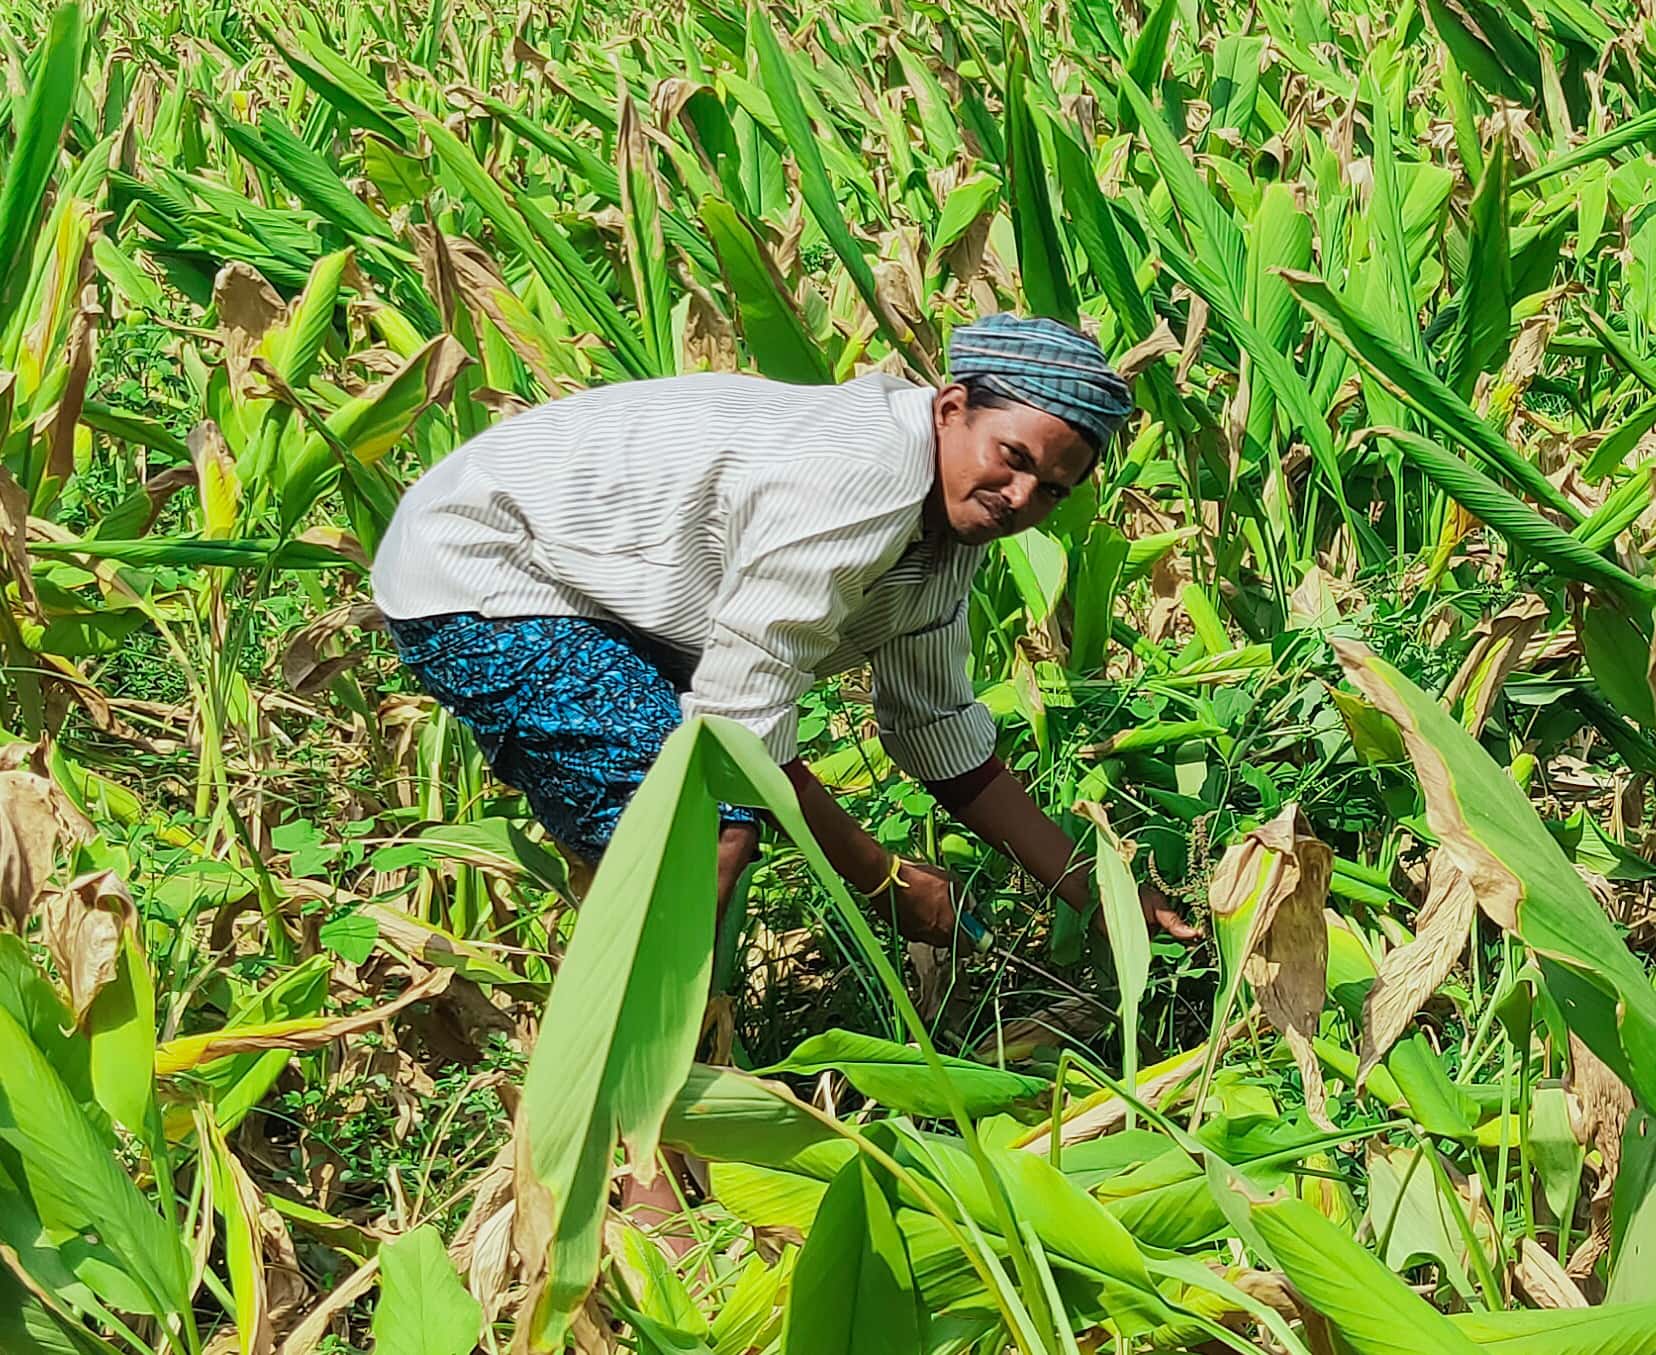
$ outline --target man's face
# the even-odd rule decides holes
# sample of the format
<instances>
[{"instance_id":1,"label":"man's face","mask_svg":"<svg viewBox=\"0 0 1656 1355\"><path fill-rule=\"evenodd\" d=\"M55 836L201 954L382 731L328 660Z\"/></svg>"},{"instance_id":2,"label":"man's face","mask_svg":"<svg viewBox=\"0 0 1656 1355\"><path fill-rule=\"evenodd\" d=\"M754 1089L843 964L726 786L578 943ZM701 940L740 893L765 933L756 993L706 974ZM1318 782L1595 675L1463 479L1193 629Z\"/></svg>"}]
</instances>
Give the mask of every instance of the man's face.
<instances>
[{"instance_id":1,"label":"man's face","mask_svg":"<svg viewBox=\"0 0 1656 1355\"><path fill-rule=\"evenodd\" d=\"M963 543L976 545L1017 533L1040 523L1089 471L1094 453L1072 427L1060 417L1018 402L1003 408L967 409L965 388L955 383L942 389L933 405L938 457L936 494L950 530Z\"/></svg>"}]
</instances>

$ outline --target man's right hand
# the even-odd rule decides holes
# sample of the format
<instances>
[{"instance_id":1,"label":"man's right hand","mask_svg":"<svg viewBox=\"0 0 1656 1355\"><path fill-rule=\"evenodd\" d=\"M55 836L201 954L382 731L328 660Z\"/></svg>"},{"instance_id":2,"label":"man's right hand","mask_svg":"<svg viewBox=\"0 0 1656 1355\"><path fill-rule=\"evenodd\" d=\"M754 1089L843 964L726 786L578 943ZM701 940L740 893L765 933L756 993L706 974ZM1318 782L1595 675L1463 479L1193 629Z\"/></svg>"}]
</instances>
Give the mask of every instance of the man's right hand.
<instances>
[{"instance_id":1,"label":"man's right hand","mask_svg":"<svg viewBox=\"0 0 1656 1355\"><path fill-rule=\"evenodd\" d=\"M965 898L964 887L945 870L929 864L904 860L899 870L897 886L892 887L887 896L875 900L875 905L884 915L886 908L894 906L898 932L907 940L938 946L949 946L956 940L956 900Z\"/></svg>"}]
</instances>

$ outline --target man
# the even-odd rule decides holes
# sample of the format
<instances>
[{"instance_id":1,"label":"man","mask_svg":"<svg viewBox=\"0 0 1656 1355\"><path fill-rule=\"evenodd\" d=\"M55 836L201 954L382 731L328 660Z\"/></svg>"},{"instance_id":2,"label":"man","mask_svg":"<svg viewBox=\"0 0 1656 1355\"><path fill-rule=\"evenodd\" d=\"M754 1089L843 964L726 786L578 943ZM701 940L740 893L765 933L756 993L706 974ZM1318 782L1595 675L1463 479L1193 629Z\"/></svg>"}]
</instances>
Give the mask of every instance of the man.
<instances>
[{"instance_id":1,"label":"man","mask_svg":"<svg viewBox=\"0 0 1656 1355\"><path fill-rule=\"evenodd\" d=\"M625 806L677 722L695 714L727 715L754 730L794 784L806 820L830 861L852 887L890 907L905 938L950 943L957 918L947 872L891 855L851 819L798 756L796 703L817 679L868 662L882 741L897 765L926 784L949 812L1079 909L1088 905L1087 872L1071 865L1073 845L994 756L995 726L969 682L968 589L988 543L1038 524L1085 476L1133 408L1126 387L1091 340L1056 322L996 315L955 332L949 350L954 381L937 391L877 373L833 387L795 387L743 375L705 374L607 386L550 403L486 430L424 475L407 493L376 556L372 586L402 656L427 690L471 728L499 778L520 790L559 844L595 863ZM757 823L749 811L727 807L722 814L718 890L721 911L757 845ZM1157 895L1145 894L1145 916L1184 938L1194 934Z\"/></svg>"}]
</instances>

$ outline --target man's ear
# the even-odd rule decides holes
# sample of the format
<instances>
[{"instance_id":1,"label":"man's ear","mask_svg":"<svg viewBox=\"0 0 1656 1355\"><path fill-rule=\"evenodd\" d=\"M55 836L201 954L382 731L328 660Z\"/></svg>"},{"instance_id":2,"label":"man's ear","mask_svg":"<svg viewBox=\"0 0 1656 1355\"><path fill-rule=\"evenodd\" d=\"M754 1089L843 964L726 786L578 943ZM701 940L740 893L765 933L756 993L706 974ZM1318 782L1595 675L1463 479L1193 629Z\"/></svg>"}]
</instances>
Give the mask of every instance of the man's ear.
<instances>
[{"instance_id":1,"label":"man's ear","mask_svg":"<svg viewBox=\"0 0 1656 1355\"><path fill-rule=\"evenodd\" d=\"M963 384L956 382L944 386L939 390L934 407L936 419L940 426L951 424L957 420L965 418L968 413L966 388Z\"/></svg>"}]
</instances>

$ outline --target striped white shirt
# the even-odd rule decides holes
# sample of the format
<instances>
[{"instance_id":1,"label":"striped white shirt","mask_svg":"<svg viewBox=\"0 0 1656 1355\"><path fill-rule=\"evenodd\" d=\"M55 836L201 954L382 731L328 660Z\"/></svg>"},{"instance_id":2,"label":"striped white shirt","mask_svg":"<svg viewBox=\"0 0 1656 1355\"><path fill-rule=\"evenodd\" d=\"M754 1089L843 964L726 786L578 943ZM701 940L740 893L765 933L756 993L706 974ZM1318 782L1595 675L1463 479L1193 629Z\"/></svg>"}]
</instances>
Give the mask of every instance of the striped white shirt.
<instances>
[{"instance_id":1,"label":"striped white shirt","mask_svg":"<svg viewBox=\"0 0 1656 1355\"><path fill-rule=\"evenodd\" d=\"M612 619L697 657L684 714L720 714L753 728L779 763L797 757L797 702L816 679L869 663L882 740L897 766L924 780L946 779L973 770L994 752L994 724L970 685L966 598L983 550L922 531L921 514L936 471L931 389L878 373L837 386L793 386L741 375L700 374L597 388L540 406L482 432L422 476L405 496L376 555L372 585L381 610L398 620L466 611L490 616L573 615Z\"/></svg>"}]
</instances>

